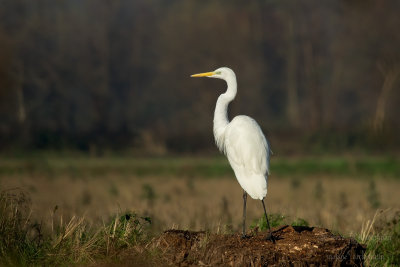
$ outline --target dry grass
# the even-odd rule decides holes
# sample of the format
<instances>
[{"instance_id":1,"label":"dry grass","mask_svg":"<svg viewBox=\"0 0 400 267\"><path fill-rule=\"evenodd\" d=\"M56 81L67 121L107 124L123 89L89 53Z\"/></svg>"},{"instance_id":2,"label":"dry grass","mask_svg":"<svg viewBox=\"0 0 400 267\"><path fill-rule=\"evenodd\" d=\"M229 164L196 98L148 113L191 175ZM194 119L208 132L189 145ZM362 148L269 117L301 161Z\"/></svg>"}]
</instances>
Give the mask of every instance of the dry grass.
<instances>
[{"instance_id":1,"label":"dry grass","mask_svg":"<svg viewBox=\"0 0 400 267\"><path fill-rule=\"evenodd\" d=\"M151 220L133 213L126 213L116 216L111 222L94 228L84 217L73 217L66 221L60 215L59 220L51 222L51 231L44 231L42 227L46 225L36 223L31 220L28 210L29 202L24 192L19 190L0 191L0 266L53 266L81 264L93 264L103 259L116 260L122 258L118 255L125 250L133 248L143 242L148 234L148 226Z\"/></svg>"},{"instance_id":2,"label":"dry grass","mask_svg":"<svg viewBox=\"0 0 400 267\"><path fill-rule=\"evenodd\" d=\"M115 213L130 210L149 216L154 220L154 226L156 230L175 228L197 230L209 229L214 230L228 226L236 230L240 228L242 207L241 189L234 177L222 177L218 179L208 179L201 177L144 177L109 175L98 177L84 177L80 179L62 175L55 178L40 176L16 176L0 177L1 188L11 188L18 187L28 191L32 200L32 213L35 219L51 224L54 207L58 207L58 213L68 219L75 215L84 216L91 224L101 224ZM363 222L375 214L376 208L370 200L370 180L323 177L305 177L290 179L271 176L267 198L267 208L269 212L283 214L293 219L303 218L311 224L326 227L346 234L359 233ZM395 196L400 189L400 180L382 179L375 182L374 195L379 201L379 208L400 208ZM249 222L258 219L262 214L262 207L259 201L249 200L248 207Z\"/></svg>"}]
</instances>

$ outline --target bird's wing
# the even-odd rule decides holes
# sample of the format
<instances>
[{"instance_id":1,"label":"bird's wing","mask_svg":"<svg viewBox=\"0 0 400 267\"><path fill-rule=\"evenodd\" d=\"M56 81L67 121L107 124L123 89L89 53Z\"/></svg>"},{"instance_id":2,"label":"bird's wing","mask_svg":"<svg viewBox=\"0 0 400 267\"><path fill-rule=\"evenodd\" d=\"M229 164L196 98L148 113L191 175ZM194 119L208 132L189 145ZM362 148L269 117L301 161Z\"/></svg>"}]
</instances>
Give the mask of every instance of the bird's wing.
<instances>
[{"instance_id":1,"label":"bird's wing","mask_svg":"<svg viewBox=\"0 0 400 267\"><path fill-rule=\"evenodd\" d=\"M252 118L245 116L237 116L229 123L225 138L225 151L230 163L238 167L242 167L247 172L251 172L255 174L263 174L261 175L269 174L269 167L270 149L269 144L257 123Z\"/></svg>"}]
</instances>

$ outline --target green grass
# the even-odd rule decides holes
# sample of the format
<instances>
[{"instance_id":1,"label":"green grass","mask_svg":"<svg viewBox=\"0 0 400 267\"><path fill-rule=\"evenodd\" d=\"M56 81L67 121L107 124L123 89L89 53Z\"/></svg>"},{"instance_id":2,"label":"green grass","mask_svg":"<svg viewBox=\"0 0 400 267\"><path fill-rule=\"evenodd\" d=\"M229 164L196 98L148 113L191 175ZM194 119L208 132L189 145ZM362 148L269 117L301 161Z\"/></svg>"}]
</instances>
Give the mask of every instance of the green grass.
<instances>
[{"instance_id":1,"label":"green grass","mask_svg":"<svg viewBox=\"0 0 400 267\"><path fill-rule=\"evenodd\" d=\"M391 219L386 219L377 223L377 218L386 212L381 210L380 214L377 212L372 220L368 220L363 226L361 233L356 238L358 242L365 244L367 248L365 256L365 262L367 266L400 266L400 214L398 213Z\"/></svg>"},{"instance_id":2,"label":"green grass","mask_svg":"<svg viewBox=\"0 0 400 267\"><path fill-rule=\"evenodd\" d=\"M288 217L281 214L269 214L268 217L269 222L271 228L284 225L299 226L309 226L309 223L305 220L301 218L297 218L293 220ZM253 221L253 222L250 226L251 229L257 228L262 231L268 230L268 226L264 215L257 220Z\"/></svg>"},{"instance_id":3,"label":"green grass","mask_svg":"<svg viewBox=\"0 0 400 267\"><path fill-rule=\"evenodd\" d=\"M111 156L98 158L84 156L66 157L43 155L14 158L0 158L0 175L32 175L36 174L49 176L49 177L61 174L77 177L84 175L99 176L112 173L113 174L143 176L169 176L180 177L185 176L219 177L233 174L228 162L223 156L205 157L166 157L146 158L124 157ZM271 174L282 177L294 177L316 175L366 177L400 177L400 160L392 157L373 157L351 158L332 157L310 158L285 158L273 157L271 161Z\"/></svg>"},{"instance_id":4,"label":"green grass","mask_svg":"<svg viewBox=\"0 0 400 267\"><path fill-rule=\"evenodd\" d=\"M0 266L64 266L88 264L107 259L118 260L121 252L147 240L149 236L149 226L151 222L150 218L139 216L135 213L129 212L117 216L108 223L94 228L84 218L72 217L68 222L63 222L61 215L59 222L52 221L51 227L34 222L30 221L30 205L26 194L18 190L0 192ZM47 231L42 228L50 227ZM54 215L58 209L54 209Z\"/></svg>"},{"instance_id":5,"label":"green grass","mask_svg":"<svg viewBox=\"0 0 400 267\"><path fill-rule=\"evenodd\" d=\"M373 235L366 243L367 247L367 253L366 258L369 263L369 266L400 266L400 224L397 224L393 229L387 230L377 235Z\"/></svg>"}]
</instances>

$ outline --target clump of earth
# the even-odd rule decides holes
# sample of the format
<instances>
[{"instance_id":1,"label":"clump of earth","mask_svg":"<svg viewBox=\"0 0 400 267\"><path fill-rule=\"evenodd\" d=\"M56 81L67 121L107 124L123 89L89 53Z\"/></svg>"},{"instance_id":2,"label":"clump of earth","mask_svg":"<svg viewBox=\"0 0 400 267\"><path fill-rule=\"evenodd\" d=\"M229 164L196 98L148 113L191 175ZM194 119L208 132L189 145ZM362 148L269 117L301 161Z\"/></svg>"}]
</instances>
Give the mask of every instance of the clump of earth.
<instances>
[{"instance_id":1,"label":"clump of earth","mask_svg":"<svg viewBox=\"0 0 400 267\"><path fill-rule=\"evenodd\" d=\"M364 266L363 260L365 251L365 247L353 239L334 234L328 230L323 228L299 226L286 226L277 227L272 229L275 243L267 238L269 232L260 232L256 231L246 238L242 238L241 234L212 234L205 232L200 232L177 230L169 230L152 240L147 247L151 249L156 249L160 251L162 261L165 265L184 266Z\"/></svg>"}]
</instances>

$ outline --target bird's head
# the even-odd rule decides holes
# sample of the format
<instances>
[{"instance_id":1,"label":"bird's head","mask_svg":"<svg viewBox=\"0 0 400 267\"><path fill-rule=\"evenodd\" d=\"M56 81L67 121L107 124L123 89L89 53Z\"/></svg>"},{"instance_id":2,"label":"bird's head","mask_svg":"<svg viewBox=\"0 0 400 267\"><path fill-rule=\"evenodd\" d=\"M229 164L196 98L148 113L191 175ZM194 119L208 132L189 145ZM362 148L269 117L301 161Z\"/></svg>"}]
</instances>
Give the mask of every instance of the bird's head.
<instances>
[{"instance_id":1,"label":"bird's head","mask_svg":"<svg viewBox=\"0 0 400 267\"><path fill-rule=\"evenodd\" d=\"M229 78L236 78L235 73L229 68L225 67L221 67L211 72L208 72L196 74L191 75L191 77L202 77L217 78L221 79L226 80Z\"/></svg>"}]
</instances>

